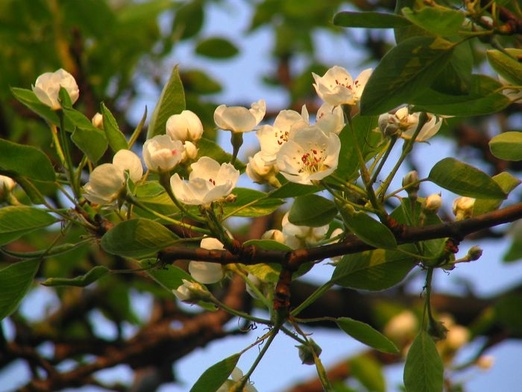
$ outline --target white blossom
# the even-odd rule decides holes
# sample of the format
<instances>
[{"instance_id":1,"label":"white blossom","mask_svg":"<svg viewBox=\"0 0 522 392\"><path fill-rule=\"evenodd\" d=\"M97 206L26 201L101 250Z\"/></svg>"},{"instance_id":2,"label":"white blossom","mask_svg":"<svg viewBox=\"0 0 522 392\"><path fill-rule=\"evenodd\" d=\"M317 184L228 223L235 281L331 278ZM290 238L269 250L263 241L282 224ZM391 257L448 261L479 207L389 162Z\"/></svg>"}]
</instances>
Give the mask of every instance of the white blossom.
<instances>
[{"instance_id":1,"label":"white blossom","mask_svg":"<svg viewBox=\"0 0 522 392\"><path fill-rule=\"evenodd\" d=\"M316 124L319 128L325 132L333 132L339 134L345 126L344 115L343 111L341 106L333 106L325 102L318 110L316 117Z\"/></svg>"},{"instance_id":2,"label":"white blossom","mask_svg":"<svg viewBox=\"0 0 522 392\"><path fill-rule=\"evenodd\" d=\"M185 279L182 279L182 284L176 289L172 290L173 294L180 300L184 302L190 303L194 303L200 300L208 300L211 294L204 286L199 283Z\"/></svg>"},{"instance_id":3,"label":"white blossom","mask_svg":"<svg viewBox=\"0 0 522 392\"><path fill-rule=\"evenodd\" d=\"M117 152L113 158L113 162L103 164L97 167L91 172L88 183L84 187L84 195L86 199L94 203L103 205L112 203L117 199L124 189L125 185L125 172L129 172L129 178L135 182L140 180L143 175L143 168L139 157L131 151L122 149Z\"/></svg>"},{"instance_id":4,"label":"white blossom","mask_svg":"<svg viewBox=\"0 0 522 392\"><path fill-rule=\"evenodd\" d=\"M404 139L411 139L415 133L419 123L420 112L410 112L408 107L402 107L394 113L387 113L380 115L378 120L379 126L383 133L388 136L397 135ZM439 131L442 124L442 118L429 113L427 113L428 121L423 126L417 135L414 141L421 142L426 141L435 135Z\"/></svg>"},{"instance_id":5,"label":"white blossom","mask_svg":"<svg viewBox=\"0 0 522 392\"><path fill-rule=\"evenodd\" d=\"M199 261L190 261L188 268L192 277L200 283L207 284L215 283L221 281L224 275L222 264ZM218 239L210 237L206 237L201 240L200 245L201 248L210 250L214 249L219 250L225 249L223 245Z\"/></svg>"},{"instance_id":6,"label":"white blossom","mask_svg":"<svg viewBox=\"0 0 522 392\"><path fill-rule=\"evenodd\" d=\"M322 100L333 106L336 106L344 104L354 106L358 104L362 95L365 86L372 72L372 69L367 69L361 72L355 81L347 70L339 66L334 66L327 71L322 77L314 73L312 73L315 82L314 86L317 93Z\"/></svg>"},{"instance_id":7,"label":"white blossom","mask_svg":"<svg viewBox=\"0 0 522 392\"><path fill-rule=\"evenodd\" d=\"M320 241L324 239L328 231L329 226L327 225L318 227L298 226L291 223L288 218L289 214L288 212L283 216L282 223L282 232L284 236L284 243L291 248L295 249L315 245Z\"/></svg>"},{"instance_id":8,"label":"white blossom","mask_svg":"<svg viewBox=\"0 0 522 392\"><path fill-rule=\"evenodd\" d=\"M297 131L281 148L277 155L277 166L279 170L285 178L292 182L309 185L313 184L313 181L318 181L333 173L337 166L341 145L339 137L334 133L330 132L326 133L316 127L310 127Z\"/></svg>"},{"instance_id":9,"label":"white blossom","mask_svg":"<svg viewBox=\"0 0 522 392\"><path fill-rule=\"evenodd\" d=\"M35 84L32 89L35 94L40 101L54 110L62 109L59 100L59 93L61 86L65 89L69 95L72 103L74 104L79 97L79 88L73 76L61 68L54 72L48 72L41 75L36 79Z\"/></svg>"},{"instance_id":10,"label":"white blossom","mask_svg":"<svg viewBox=\"0 0 522 392\"><path fill-rule=\"evenodd\" d=\"M186 204L193 205L207 205L228 195L234 188L239 177L240 173L232 164L228 163L220 164L212 158L207 157L203 157L191 165L192 170L187 181L182 180L177 172L172 176L170 181L173 192L177 199Z\"/></svg>"},{"instance_id":11,"label":"white blossom","mask_svg":"<svg viewBox=\"0 0 522 392\"><path fill-rule=\"evenodd\" d=\"M262 120L266 112L266 104L264 100L260 100L253 103L250 109L239 106L235 106L229 107L223 104L217 107L214 113L214 121L219 128L225 130L229 130L235 133L242 133L252 131Z\"/></svg>"},{"instance_id":12,"label":"white blossom","mask_svg":"<svg viewBox=\"0 0 522 392\"><path fill-rule=\"evenodd\" d=\"M233 389L235 392L234 386L241 382L243 377L243 373L240 369L236 367L231 374L231 379L227 380L216 392L229 392ZM242 391L243 392L257 392L257 390L250 381L248 381Z\"/></svg>"},{"instance_id":13,"label":"white blossom","mask_svg":"<svg viewBox=\"0 0 522 392\"><path fill-rule=\"evenodd\" d=\"M188 141L194 142L202 138L203 130L203 126L201 121L195 113L189 110L183 110L180 114L176 114L169 117L166 124L166 133L174 140L179 140L183 142Z\"/></svg>"},{"instance_id":14,"label":"white blossom","mask_svg":"<svg viewBox=\"0 0 522 392\"><path fill-rule=\"evenodd\" d=\"M183 142L179 140L172 140L169 135L157 135L146 141L143 146L143 158L147 167L152 171L159 172L166 172L171 170L183 159L184 147Z\"/></svg>"},{"instance_id":15,"label":"white blossom","mask_svg":"<svg viewBox=\"0 0 522 392\"><path fill-rule=\"evenodd\" d=\"M265 183L270 183L276 185L279 183L276 177L278 170L274 163L267 163L264 155L262 151L258 151L253 157L249 157L249 161L246 168L246 173L254 182L262 184Z\"/></svg>"},{"instance_id":16,"label":"white blossom","mask_svg":"<svg viewBox=\"0 0 522 392\"><path fill-rule=\"evenodd\" d=\"M283 110L279 112L274 121L273 125L263 125L257 130L256 135L259 141L264 160L268 163L275 163L277 153L288 140L292 134L298 130L309 126L308 118L308 114L304 105L303 108L303 112L300 114L293 110Z\"/></svg>"}]
</instances>

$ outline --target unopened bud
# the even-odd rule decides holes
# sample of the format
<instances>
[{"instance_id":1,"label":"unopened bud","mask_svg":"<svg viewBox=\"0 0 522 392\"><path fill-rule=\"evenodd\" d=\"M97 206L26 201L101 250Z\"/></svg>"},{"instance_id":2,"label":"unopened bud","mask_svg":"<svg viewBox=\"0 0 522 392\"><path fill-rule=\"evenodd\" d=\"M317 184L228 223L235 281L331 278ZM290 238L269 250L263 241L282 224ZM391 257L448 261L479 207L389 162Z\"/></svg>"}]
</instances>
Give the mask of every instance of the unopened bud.
<instances>
[{"instance_id":1,"label":"unopened bud","mask_svg":"<svg viewBox=\"0 0 522 392\"><path fill-rule=\"evenodd\" d=\"M322 350L311 338L308 345L302 345L296 346L299 351L299 357L303 364L309 365L313 365L315 363L314 356L319 357L322 351Z\"/></svg>"},{"instance_id":2,"label":"unopened bud","mask_svg":"<svg viewBox=\"0 0 522 392\"><path fill-rule=\"evenodd\" d=\"M494 357L489 355L482 355L476 360L475 364L482 370L488 370L493 366L494 362Z\"/></svg>"},{"instance_id":3,"label":"unopened bud","mask_svg":"<svg viewBox=\"0 0 522 392\"><path fill-rule=\"evenodd\" d=\"M482 255L483 254L483 250L478 246L472 246L468 251L468 255L469 261L475 261L479 259Z\"/></svg>"},{"instance_id":4,"label":"unopened bud","mask_svg":"<svg viewBox=\"0 0 522 392\"><path fill-rule=\"evenodd\" d=\"M276 229L272 229L267 231L261 236L262 239L269 240L273 240L283 244L285 243L285 237L282 231Z\"/></svg>"},{"instance_id":5,"label":"unopened bud","mask_svg":"<svg viewBox=\"0 0 522 392\"><path fill-rule=\"evenodd\" d=\"M460 325L454 325L450 327L447 333L445 342L447 346L450 350L455 351L459 349L463 346L469 341L470 333L468 329Z\"/></svg>"},{"instance_id":6,"label":"unopened bud","mask_svg":"<svg viewBox=\"0 0 522 392\"><path fill-rule=\"evenodd\" d=\"M188 160L193 160L197 157L198 151L198 150L195 144L189 141L185 141L183 144L184 146L184 150L182 158L182 161L185 162Z\"/></svg>"},{"instance_id":7,"label":"unopened bud","mask_svg":"<svg viewBox=\"0 0 522 392\"><path fill-rule=\"evenodd\" d=\"M175 296L180 300L187 303L195 303L199 301L207 301L211 298L211 294L206 287L196 282L182 279L183 284L176 289L172 291Z\"/></svg>"},{"instance_id":8,"label":"unopened bud","mask_svg":"<svg viewBox=\"0 0 522 392\"><path fill-rule=\"evenodd\" d=\"M467 219L471 217L473 213L473 211L475 200L474 198L466 197L459 197L454 200L453 205L453 212L455 216L457 221Z\"/></svg>"},{"instance_id":9,"label":"unopened bud","mask_svg":"<svg viewBox=\"0 0 522 392\"><path fill-rule=\"evenodd\" d=\"M440 208L442 204L442 199L440 194L432 194L427 197L424 204L424 209L428 211L436 213Z\"/></svg>"},{"instance_id":10,"label":"unopened bud","mask_svg":"<svg viewBox=\"0 0 522 392\"><path fill-rule=\"evenodd\" d=\"M402 185L406 190L410 198L415 198L417 197L417 193L420 187L419 182L418 172L414 170L415 171L410 171L402 180Z\"/></svg>"},{"instance_id":11,"label":"unopened bud","mask_svg":"<svg viewBox=\"0 0 522 392\"><path fill-rule=\"evenodd\" d=\"M16 185L16 183L12 178L2 175L0 175L0 202L7 200L11 192Z\"/></svg>"},{"instance_id":12,"label":"unopened bud","mask_svg":"<svg viewBox=\"0 0 522 392\"><path fill-rule=\"evenodd\" d=\"M101 113L97 113L92 117L91 121L94 127L95 127L99 129L103 129L103 116Z\"/></svg>"}]
</instances>

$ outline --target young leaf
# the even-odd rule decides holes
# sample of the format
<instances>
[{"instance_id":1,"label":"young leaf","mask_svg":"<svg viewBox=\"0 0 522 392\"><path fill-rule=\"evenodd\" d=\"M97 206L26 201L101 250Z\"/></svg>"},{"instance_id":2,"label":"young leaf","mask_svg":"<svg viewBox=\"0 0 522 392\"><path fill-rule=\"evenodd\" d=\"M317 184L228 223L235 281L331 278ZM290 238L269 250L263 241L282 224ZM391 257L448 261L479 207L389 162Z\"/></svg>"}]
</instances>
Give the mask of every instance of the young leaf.
<instances>
[{"instance_id":1,"label":"young leaf","mask_svg":"<svg viewBox=\"0 0 522 392\"><path fill-rule=\"evenodd\" d=\"M399 351L395 344L386 337L366 323L365 323L346 317L336 319L336 322L339 328L355 339L377 350L388 353L397 354Z\"/></svg>"},{"instance_id":2,"label":"young leaf","mask_svg":"<svg viewBox=\"0 0 522 392\"><path fill-rule=\"evenodd\" d=\"M410 8L406 7L401 10L405 18L417 26L426 30L435 35L444 36L446 37L456 35L462 26L465 18L465 13L448 8L440 7L423 7L418 11L414 11Z\"/></svg>"},{"instance_id":3,"label":"young leaf","mask_svg":"<svg viewBox=\"0 0 522 392\"><path fill-rule=\"evenodd\" d=\"M443 389L443 372L444 370L442 361L438 353L434 342L432 338L426 331L422 330L417 336L413 342L408 352L404 370L404 383L407 392L441 392Z\"/></svg>"},{"instance_id":4,"label":"young leaf","mask_svg":"<svg viewBox=\"0 0 522 392\"><path fill-rule=\"evenodd\" d=\"M416 96L411 99L411 104L415 105L415 111L425 111L442 115L456 116L463 117L489 114L498 112L508 106L512 101L501 92L501 83L485 75L471 75L469 82L469 90L467 94L462 94L454 95L443 93L432 88L428 89L423 93Z\"/></svg>"},{"instance_id":5,"label":"young leaf","mask_svg":"<svg viewBox=\"0 0 522 392\"><path fill-rule=\"evenodd\" d=\"M0 245L6 244L18 238L23 235L35 230L46 227L56 222L56 218L41 209L27 206L9 206L0 208Z\"/></svg>"},{"instance_id":6,"label":"young leaf","mask_svg":"<svg viewBox=\"0 0 522 392\"><path fill-rule=\"evenodd\" d=\"M17 100L44 119L55 125L59 124L59 119L57 113L48 106L42 103L36 96L33 91L27 89L12 87L11 91Z\"/></svg>"},{"instance_id":7,"label":"young leaf","mask_svg":"<svg viewBox=\"0 0 522 392\"><path fill-rule=\"evenodd\" d=\"M367 213L351 211L348 206L342 206L340 210L345 225L359 238L366 243L375 247L375 248L394 249L398 246L394 235L388 227L369 216Z\"/></svg>"},{"instance_id":8,"label":"young leaf","mask_svg":"<svg viewBox=\"0 0 522 392\"><path fill-rule=\"evenodd\" d=\"M213 365L204 372L190 390L190 392L216 392L220 387L228 378L234 369L240 357L240 354L234 354Z\"/></svg>"},{"instance_id":9,"label":"young leaf","mask_svg":"<svg viewBox=\"0 0 522 392\"><path fill-rule=\"evenodd\" d=\"M522 56L522 49L507 49L507 54L498 50L492 49L486 51L488 60L490 64L496 72L510 83L514 85L521 86L522 84L522 63L519 61Z\"/></svg>"},{"instance_id":10,"label":"young leaf","mask_svg":"<svg viewBox=\"0 0 522 392\"><path fill-rule=\"evenodd\" d=\"M115 153L121 149L128 149L128 144L126 139L124 135L119 128L116 120L113 115L103 102L100 107L103 118L103 129L108 142L111 148Z\"/></svg>"},{"instance_id":11,"label":"young leaf","mask_svg":"<svg viewBox=\"0 0 522 392\"><path fill-rule=\"evenodd\" d=\"M450 60L455 44L437 37L413 37L403 41L386 54L372 74L365 87L361 100L361 115L377 115L388 111L404 103L411 103L413 97L422 93L429 88L437 76Z\"/></svg>"},{"instance_id":12,"label":"young leaf","mask_svg":"<svg viewBox=\"0 0 522 392\"><path fill-rule=\"evenodd\" d=\"M52 164L47 156L41 151L35 147L17 144L0 138L0 171L6 174L13 173L35 180L42 181L55 181L55 173Z\"/></svg>"},{"instance_id":13,"label":"young leaf","mask_svg":"<svg viewBox=\"0 0 522 392\"><path fill-rule=\"evenodd\" d=\"M504 192L507 195L518 186L521 182L519 179L507 172L503 172L491 177L500 187ZM488 212L493 211L500 207L504 199L477 199L474 204L473 211L474 216L480 215Z\"/></svg>"},{"instance_id":14,"label":"young leaf","mask_svg":"<svg viewBox=\"0 0 522 392\"><path fill-rule=\"evenodd\" d=\"M386 392L386 381L383 372L384 367L374 356L361 354L349 360L349 365L355 379L356 379L365 387L367 391L378 392Z\"/></svg>"},{"instance_id":15,"label":"young leaf","mask_svg":"<svg viewBox=\"0 0 522 392\"><path fill-rule=\"evenodd\" d=\"M357 289L377 291L387 289L401 282L406 276L415 266L416 260L411 256L406 255L399 251L378 249L376 250L362 252L358 254L344 256L336 266L332 276L331 280L342 286ZM410 245L400 247L414 253L415 248Z\"/></svg>"},{"instance_id":16,"label":"young leaf","mask_svg":"<svg viewBox=\"0 0 522 392\"><path fill-rule=\"evenodd\" d=\"M362 28L394 28L408 26L412 24L407 19L399 15L387 13L375 12L361 12L343 11L336 14L333 19L333 24L341 27Z\"/></svg>"},{"instance_id":17,"label":"young leaf","mask_svg":"<svg viewBox=\"0 0 522 392\"><path fill-rule=\"evenodd\" d=\"M0 320L1 320L10 315L17 307L29 289L35 276L40 264L39 259L34 259L21 262L17 262L6 267L0 270Z\"/></svg>"},{"instance_id":18,"label":"young leaf","mask_svg":"<svg viewBox=\"0 0 522 392\"><path fill-rule=\"evenodd\" d=\"M107 267L103 266L95 266L89 271L85 274L74 278L48 278L40 284L47 286L64 286L85 287L98 280L109 273L110 271Z\"/></svg>"},{"instance_id":19,"label":"young leaf","mask_svg":"<svg viewBox=\"0 0 522 392\"><path fill-rule=\"evenodd\" d=\"M318 227L330 224L337 214L337 209L335 205L332 201L318 195L311 194L309 195L301 196L296 198L290 210L288 218L291 223L295 225L303 226Z\"/></svg>"},{"instance_id":20,"label":"young leaf","mask_svg":"<svg viewBox=\"0 0 522 392\"><path fill-rule=\"evenodd\" d=\"M496 157L500 159L511 161L518 161L522 160L522 132L509 131L511 132L505 132L495 136L490 140L489 145L492 154Z\"/></svg>"},{"instance_id":21,"label":"young leaf","mask_svg":"<svg viewBox=\"0 0 522 392\"><path fill-rule=\"evenodd\" d=\"M321 190L318 186L312 185L307 185L299 184L291 182L284 183L280 188L274 190L269 193L269 197L278 198L291 198L305 195L315 193Z\"/></svg>"},{"instance_id":22,"label":"young leaf","mask_svg":"<svg viewBox=\"0 0 522 392\"><path fill-rule=\"evenodd\" d=\"M72 123L74 130L71 139L80 150L87 155L91 162L95 163L102 157L106 150L108 145L104 132L93 126L91 121L82 113L72 108L64 107L63 112L66 118Z\"/></svg>"},{"instance_id":23,"label":"young leaf","mask_svg":"<svg viewBox=\"0 0 522 392\"><path fill-rule=\"evenodd\" d=\"M172 232L159 223L147 219L139 218L125 221L118 224L104 235L101 241L101 245L104 250L109 253L124 256L138 258L151 255L172 244L177 238Z\"/></svg>"},{"instance_id":24,"label":"young leaf","mask_svg":"<svg viewBox=\"0 0 522 392\"><path fill-rule=\"evenodd\" d=\"M181 113L185 108L185 94L179 73L178 66L173 68L170 78L163 89L157 104L152 115L148 128L147 139L149 139L157 135L165 134L166 130L166 122L171 115Z\"/></svg>"},{"instance_id":25,"label":"young leaf","mask_svg":"<svg viewBox=\"0 0 522 392\"><path fill-rule=\"evenodd\" d=\"M197 43L195 50L197 54L207 57L215 59L225 59L230 58L236 56L239 52L238 48L229 40L224 38L216 37L205 39Z\"/></svg>"},{"instance_id":26,"label":"young leaf","mask_svg":"<svg viewBox=\"0 0 522 392\"><path fill-rule=\"evenodd\" d=\"M481 199L505 199L506 195L497 183L489 176L485 173L474 167L450 157L441 160L432 168L429 174L428 179L434 183L461 196L466 196Z\"/></svg>"}]
</instances>

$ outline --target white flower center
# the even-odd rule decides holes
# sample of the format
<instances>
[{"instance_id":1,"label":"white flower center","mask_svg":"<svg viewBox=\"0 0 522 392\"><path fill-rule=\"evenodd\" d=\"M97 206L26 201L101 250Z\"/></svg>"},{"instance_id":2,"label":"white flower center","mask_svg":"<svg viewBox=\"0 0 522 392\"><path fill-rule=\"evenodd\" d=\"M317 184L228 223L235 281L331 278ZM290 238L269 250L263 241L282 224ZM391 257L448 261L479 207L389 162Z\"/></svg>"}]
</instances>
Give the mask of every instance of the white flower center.
<instances>
[{"instance_id":1,"label":"white flower center","mask_svg":"<svg viewBox=\"0 0 522 392\"><path fill-rule=\"evenodd\" d=\"M298 152L300 158L295 160L298 160L299 169L299 173L315 173L324 170L325 168L324 162L326 158L326 153L325 155L326 147L321 147L316 146L304 152L300 150Z\"/></svg>"}]
</instances>

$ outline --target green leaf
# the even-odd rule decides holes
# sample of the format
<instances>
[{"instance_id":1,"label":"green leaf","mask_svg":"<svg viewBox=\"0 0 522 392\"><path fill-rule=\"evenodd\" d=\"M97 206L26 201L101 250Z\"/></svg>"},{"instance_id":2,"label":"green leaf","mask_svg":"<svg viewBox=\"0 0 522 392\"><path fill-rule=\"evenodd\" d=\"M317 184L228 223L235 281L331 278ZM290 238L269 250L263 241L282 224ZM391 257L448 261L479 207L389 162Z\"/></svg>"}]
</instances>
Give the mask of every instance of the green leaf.
<instances>
[{"instance_id":1,"label":"green leaf","mask_svg":"<svg viewBox=\"0 0 522 392\"><path fill-rule=\"evenodd\" d=\"M443 93L431 88L411 99L411 104L415 105L414 111L425 111L442 115L455 116L461 117L483 115L495 113L505 108L511 103L510 99L500 92L502 87L500 82L484 75L471 75L468 88L468 93L454 95Z\"/></svg>"},{"instance_id":2,"label":"green leaf","mask_svg":"<svg viewBox=\"0 0 522 392\"><path fill-rule=\"evenodd\" d=\"M178 267L169 264L167 265L157 265L157 259L146 259L140 261L141 268L147 268L147 274L153 278L157 283L171 293L183 284L183 279L193 281L194 279L186 272Z\"/></svg>"},{"instance_id":3,"label":"green leaf","mask_svg":"<svg viewBox=\"0 0 522 392\"><path fill-rule=\"evenodd\" d=\"M47 286L64 286L85 287L98 280L109 273L110 271L107 267L103 266L95 266L89 271L85 274L74 278L48 278L40 284Z\"/></svg>"},{"instance_id":4,"label":"green leaf","mask_svg":"<svg viewBox=\"0 0 522 392\"><path fill-rule=\"evenodd\" d=\"M63 112L65 116L70 122L73 125L74 129L71 139L80 150L95 164L103 155L107 149L108 143L104 132L96 128L88 118L82 113L72 108L63 107Z\"/></svg>"},{"instance_id":5,"label":"green leaf","mask_svg":"<svg viewBox=\"0 0 522 392\"><path fill-rule=\"evenodd\" d=\"M291 223L295 225L302 226L318 227L330 224L337 214L337 208L332 201L318 195L311 194L308 195L297 197L291 207L288 218Z\"/></svg>"},{"instance_id":6,"label":"green leaf","mask_svg":"<svg viewBox=\"0 0 522 392\"><path fill-rule=\"evenodd\" d=\"M6 267L0 270L0 320L10 315L17 307L29 289L40 265L39 259L34 259L21 262L17 262Z\"/></svg>"},{"instance_id":7,"label":"green leaf","mask_svg":"<svg viewBox=\"0 0 522 392\"><path fill-rule=\"evenodd\" d=\"M395 354L399 352L398 347L385 336L367 324L347 317L345 317L336 319L336 322L340 329L355 339L377 350L388 353Z\"/></svg>"},{"instance_id":8,"label":"green leaf","mask_svg":"<svg viewBox=\"0 0 522 392\"><path fill-rule=\"evenodd\" d=\"M178 39L187 39L193 37L200 32L204 22L204 14L203 3L200 1L192 1L184 4L176 11L172 31L173 35Z\"/></svg>"},{"instance_id":9,"label":"green leaf","mask_svg":"<svg viewBox=\"0 0 522 392\"><path fill-rule=\"evenodd\" d=\"M444 369L442 361L439 355L434 342L431 336L426 331L422 330L417 336L410 347L407 357L404 370L404 383L407 392L439 392L443 391L443 375Z\"/></svg>"},{"instance_id":10,"label":"green leaf","mask_svg":"<svg viewBox=\"0 0 522 392\"><path fill-rule=\"evenodd\" d=\"M195 51L199 55L215 59L227 59L236 56L239 52L238 48L230 41L224 38L217 37L213 37L198 42L196 46Z\"/></svg>"},{"instance_id":11,"label":"green leaf","mask_svg":"<svg viewBox=\"0 0 522 392\"><path fill-rule=\"evenodd\" d=\"M383 135L378 126L378 116L365 116L355 115L352 120L353 133L349 128L345 127L341 132L339 136L341 141L341 150L339 156L339 163L334 175L352 182L358 177L359 165L357 150L357 145L361 151L366 162L372 158L380 151L380 147L385 146L383 142Z\"/></svg>"},{"instance_id":12,"label":"green leaf","mask_svg":"<svg viewBox=\"0 0 522 392\"><path fill-rule=\"evenodd\" d=\"M471 197L478 199L505 199L506 195L500 187L490 176L476 168L453 158L449 157L441 160L432 168L427 179L438 185L459 195Z\"/></svg>"},{"instance_id":13,"label":"green leaf","mask_svg":"<svg viewBox=\"0 0 522 392\"><path fill-rule=\"evenodd\" d=\"M115 153L122 149L128 149L128 144L126 139L124 135L119 128L116 120L113 115L103 102L102 102L100 106L102 117L103 115L103 129L105 133L106 138L110 147Z\"/></svg>"},{"instance_id":14,"label":"green leaf","mask_svg":"<svg viewBox=\"0 0 522 392\"><path fill-rule=\"evenodd\" d=\"M266 193L246 188L235 188L232 193L236 196L236 200L234 202L226 203L223 208L224 215L227 217L231 216L246 217L256 217L269 215L285 202L283 201L285 200L269 197Z\"/></svg>"},{"instance_id":15,"label":"green leaf","mask_svg":"<svg viewBox=\"0 0 522 392\"><path fill-rule=\"evenodd\" d=\"M0 138L0 171L8 175L14 173L34 180L51 182L56 180L54 169L50 160L44 153L35 147L17 144Z\"/></svg>"},{"instance_id":16,"label":"green leaf","mask_svg":"<svg viewBox=\"0 0 522 392\"><path fill-rule=\"evenodd\" d=\"M185 94L179 73L178 66L175 66L167 83L164 87L153 113L148 127L147 140L157 135L165 134L166 130L166 122L171 115L178 114L185 110Z\"/></svg>"},{"instance_id":17,"label":"green leaf","mask_svg":"<svg viewBox=\"0 0 522 392\"><path fill-rule=\"evenodd\" d=\"M372 355L359 355L349 360L349 364L354 378L361 382L361 384L365 387L367 391L378 392L386 392L386 383L381 365Z\"/></svg>"},{"instance_id":18,"label":"green leaf","mask_svg":"<svg viewBox=\"0 0 522 392\"><path fill-rule=\"evenodd\" d=\"M333 24L341 27L362 28L392 28L408 26L411 24L407 19L399 15L379 12L359 12L343 11L336 14L333 19Z\"/></svg>"},{"instance_id":19,"label":"green leaf","mask_svg":"<svg viewBox=\"0 0 522 392\"><path fill-rule=\"evenodd\" d=\"M405 103L411 103L413 97L422 93L429 88L438 75L450 60L455 44L437 37L413 37L403 41L386 54L373 72L365 87L361 100L361 115L378 115Z\"/></svg>"},{"instance_id":20,"label":"green leaf","mask_svg":"<svg viewBox=\"0 0 522 392\"><path fill-rule=\"evenodd\" d=\"M37 208L26 206L9 206L0 208L0 245L6 244L18 238L23 235L31 232L37 229L44 228L58 221L57 219L43 210Z\"/></svg>"},{"instance_id":21,"label":"green leaf","mask_svg":"<svg viewBox=\"0 0 522 392\"><path fill-rule=\"evenodd\" d=\"M518 161L522 160L522 132L510 131L512 132L505 132L495 136L490 140L489 145L492 154L496 157L500 159L511 161Z\"/></svg>"},{"instance_id":22,"label":"green leaf","mask_svg":"<svg viewBox=\"0 0 522 392\"><path fill-rule=\"evenodd\" d=\"M426 30L435 35L446 36L446 37L456 35L460 30L465 19L465 13L448 8L438 7L424 7L417 11L414 11L410 8L406 7L401 10L405 18L417 26Z\"/></svg>"},{"instance_id":23,"label":"green leaf","mask_svg":"<svg viewBox=\"0 0 522 392\"><path fill-rule=\"evenodd\" d=\"M190 69L182 72L181 76L184 84L187 90L189 90L195 94L214 94L218 93L222 91L222 86L219 82L203 71L195 69Z\"/></svg>"},{"instance_id":24,"label":"green leaf","mask_svg":"<svg viewBox=\"0 0 522 392\"><path fill-rule=\"evenodd\" d=\"M190 390L190 392L216 392L220 387L228 378L236 366L241 354L235 354L226 358L210 367L202 374L194 385Z\"/></svg>"},{"instance_id":25,"label":"green leaf","mask_svg":"<svg viewBox=\"0 0 522 392\"><path fill-rule=\"evenodd\" d=\"M34 112L44 119L48 121L53 124L59 124L59 119L57 113L48 106L42 103L36 96L33 91L27 89L11 87L11 91L17 100Z\"/></svg>"},{"instance_id":26,"label":"green leaf","mask_svg":"<svg viewBox=\"0 0 522 392\"><path fill-rule=\"evenodd\" d=\"M355 212L350 205L340 206L340 210L345 226L351 231L360 239L366 243L376 248L393 249L397 248L397 243L395 237L389 228L380 222L374 219L364 212Z\"/></svg>"},{"instance_id":27,"label":"green leaf","mask_svg":"<svg viewBox=\"0 0 522 392\"><path fill-rule=\"evenodd\" d=\"M506 195L507 195L518 186L521 182L519 179L507 172L503 172L491 177L500 187ZM504 199L477 199L474 204L473 211L474 216L480 215L498 209L502 203Z\"/></svg>"},{"instance_id":28,"label":"green leaf","mask_svg":"<svg viewBox=\"0 0 522 392\"><path fill-rule=\"evenodd\" d=\"M269 193L269 197L278 198L292 198L306 195L310 194L315 193L321 190L318 186L298 184L292 182L288 182L284 184L279 188L274 190Z\"/></svg>"},{"instance_id":29,"label":"green leaf","mask_svg":"<svg viewBox=\"0 0 522 392\"><path fill-rule=\"evenodd\" d=\"M506 49L507 54L501 51L495 49L487 50L487 58L491 66L496 72L510 83L517 86L522 86L522 63L520 62L522 57L522 49L508 48L510 49Z\"/></svg>"},{"instance_id":30,"label":"green leaf","mask_svg":"<svg viewBox=\"0 0 522 392\"><path fill-rule=\"evenodd\" d=\"M166 247L171 245L177 238L172 232L159 223L147 219L139 218L125 221L118 224L104 235L101 240L101 246L106 252L122 256L138 258L152 255Z\"/></svg>"},{"instance_id":31,"label":"green leaf","mask_svg":"<svg viewBox=\"0 0 522 392\"><path fill-rule=\"evenodd\" d=\"M399 251L376 249L378 250L367 251L352 255L346 255L340 260L336 266L331 279L333 282L342 286L357 289L376 291L387 289L401 282L406 276L416 265L416 261L414 257L406 255ZM404 249L414 253L415 248L411 245L403 245L398 249Z\"/></svg>"}]
</instances>

